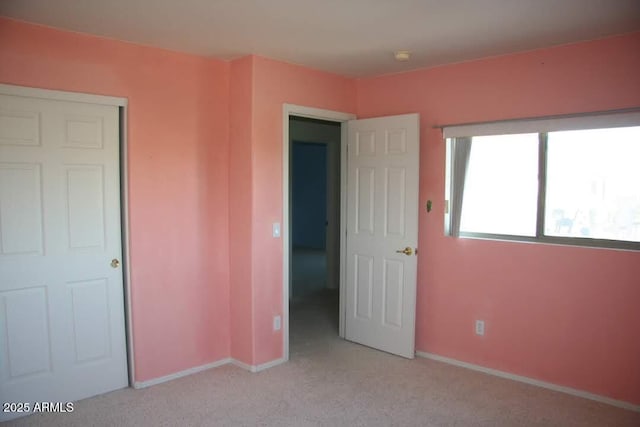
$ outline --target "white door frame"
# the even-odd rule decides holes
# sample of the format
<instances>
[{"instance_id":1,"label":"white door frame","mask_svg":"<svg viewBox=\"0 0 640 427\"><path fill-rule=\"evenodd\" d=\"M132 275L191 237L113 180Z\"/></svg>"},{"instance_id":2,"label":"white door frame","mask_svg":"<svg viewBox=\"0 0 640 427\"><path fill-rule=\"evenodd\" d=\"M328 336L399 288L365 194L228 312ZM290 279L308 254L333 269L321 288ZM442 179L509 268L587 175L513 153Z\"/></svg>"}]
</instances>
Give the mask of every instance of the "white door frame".
<instances>
[{"instance_id":1,"label":"white door frame","mask_svg":"<svg viewBox=\"0 0 640 427\"><path fill-rule=\"evenodd\" d=\"M0 83L0 94L6 95L37 98L52 100L76 102L114 106L119 107L120 163L119 162L120 174L121 224L122 242L123 270L126 337L127 341L126 345L128 366L129 386L134 384L135 373L131 302L130 279L129 212L128 202L129 198L128 189L127 125L128 105L127 98L54 90L36 88L5 84Z\"/></svg>"},{"instance_id":2,"label":"white door frame","mask_svg":"<svg viewBox=\"0 0 640 427\"><path fill-rule=\"evenodd\" d=\"M336 122L341 122L341 159L340 172L341 176L340 189L340 275L339 286L340 290L339 325L339 336L344 338L345 318L344 302L346 289L344 285L346 244L345 234L346 228L346 209L347 189L346 184L347 148L347 121L357 119L354 114L284 103L283 108L283 172L282 177L283 187L283 213L281 230L283 250L283 357L285 361L289 361L289 294L291 243L290 238L290 209L289 196L290 172L289 168L290 160L289 116L296 116Z\"/></svg>"}]
</instances>

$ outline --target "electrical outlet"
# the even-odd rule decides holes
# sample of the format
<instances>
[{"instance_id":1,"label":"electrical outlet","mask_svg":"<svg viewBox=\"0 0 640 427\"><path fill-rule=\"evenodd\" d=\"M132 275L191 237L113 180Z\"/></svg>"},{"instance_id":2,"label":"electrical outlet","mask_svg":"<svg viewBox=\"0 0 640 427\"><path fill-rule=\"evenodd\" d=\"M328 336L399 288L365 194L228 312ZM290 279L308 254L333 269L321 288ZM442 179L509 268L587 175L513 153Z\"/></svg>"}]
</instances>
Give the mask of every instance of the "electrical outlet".
<instances>
[{"instance_id":1,"label":"electrical outlet","mask_svg":"<svg viewBox=\"0 0 640 427\"><path fill-rule=\"evenodd\" d=\"M280 315L276 315L273 319L273 330L276 331L280 330L281 328L281 317Z\"/></svg>"},{"instance_id":2,"label":"electrical outlet","mask_svg":"<svg viewBox=\"0 0 640 427\"><path fill-rule=\"evenodd\" d=\"M484 336L485 332L485 322L482 320L476 320L475 323L475 331L476 335Z\"/></svg>"}]
</instances>

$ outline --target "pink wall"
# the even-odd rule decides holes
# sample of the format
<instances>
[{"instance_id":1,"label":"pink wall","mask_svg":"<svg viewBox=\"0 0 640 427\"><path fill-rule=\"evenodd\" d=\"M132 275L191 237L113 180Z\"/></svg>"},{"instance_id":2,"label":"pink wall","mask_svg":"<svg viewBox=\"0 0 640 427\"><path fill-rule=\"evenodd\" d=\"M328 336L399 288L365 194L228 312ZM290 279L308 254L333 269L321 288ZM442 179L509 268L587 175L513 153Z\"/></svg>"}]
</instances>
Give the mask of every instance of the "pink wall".
<instances>
[{"instance_id":1,"label":"pink wall","mask_svg":"<svg viewBox=\"0 0 640 427\"><path fill-rule=\"evenodd\" d=\"M282 240L271 237L272 222L282 222L282 120L283 103L294 104L353 113L355 109L355 82L347 78L260 57L253 57L254 71L252 178L253 191L252 222L252 271L254 312L253 323L255 346L254 364L261 364L282 357L282 332L272 332L272 319L274 315L283 313L282 300Z\"/></svg>"},{"instance_id":2,"label":"pink wall","mask_svg":"<svg viewBox=\"0 0 640 427\"><path fill-rule=\"evenodd\" d=\"M436 124L485 121L623 108L640 106L640 33L608 39L357 81L359 117L366 117L415 112L421 113L421 159L420 194L421 207L431 198L436 209L430 214L421 211L419 230L420 248L417 315L417 349L634 403L640 405L640 253L611 250L491 241L456 239L444 236L443 223L444 164L445 147L439 131L432 128ZM487 330L485 337L474 336L473 321L485 318Z\"/></svg>"},{"instance_id":3,"label":"pink wall","mask_svg":"<svg viewBox=\"0 0 640 427\"><path fill-rule=\"evenodd\" d=\"M228 217L228 108L229 64L219 61L47 28L0 18L0 82L35 87L109 95L128 98L129 211L131 222L131 248L132 298L136 380L143 381L214 361L229 356Z\"/></svg>"},{"instance_id":4,"label":"pink wall","mask_svg":"<svg viewBox=\"0 0 640 427\"><path fill-rule=\"evenodd\" d=\"M231 357L244 363L251 365L254 359L253 302L251 250L252 238L252 158L253 110L254 70L252 57L246 57L231 62L230 111L229 201L230 269Z\"/></svg>"}]
</instances>

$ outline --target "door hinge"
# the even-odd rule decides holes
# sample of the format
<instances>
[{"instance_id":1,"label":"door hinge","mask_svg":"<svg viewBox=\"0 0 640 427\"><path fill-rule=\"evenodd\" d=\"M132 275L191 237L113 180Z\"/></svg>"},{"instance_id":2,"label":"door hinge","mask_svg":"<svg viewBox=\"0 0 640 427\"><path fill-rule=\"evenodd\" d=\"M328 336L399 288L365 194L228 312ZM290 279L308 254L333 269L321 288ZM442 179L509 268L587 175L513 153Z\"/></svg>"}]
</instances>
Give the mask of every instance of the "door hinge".
<instances>
[{"instance_id":1,"label":"door hinge","mask_svg":"<svg viewBox=\"0 0 640 427\"><path fill-rule=\"evenodd\" d=\"M417 249L416 247L414 252L417 257L418 254L418 247Z\"/></svg>"}]
</instances>

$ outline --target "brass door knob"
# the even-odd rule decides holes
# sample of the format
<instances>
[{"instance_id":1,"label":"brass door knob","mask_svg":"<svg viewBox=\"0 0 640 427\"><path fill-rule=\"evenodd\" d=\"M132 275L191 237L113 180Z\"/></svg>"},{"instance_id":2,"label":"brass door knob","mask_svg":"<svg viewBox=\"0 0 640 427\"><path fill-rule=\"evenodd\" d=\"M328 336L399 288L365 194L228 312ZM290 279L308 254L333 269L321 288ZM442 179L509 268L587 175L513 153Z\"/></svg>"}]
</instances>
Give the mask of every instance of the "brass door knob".
<instances>
[{"instance_id":1,"label":"brass door knob","mask_svg":"<svg viewBox=\"0 0 640 427\"><path fill-rule=\"evenodd\" d=\"M402 250L397 250L394 252L398 253L402 253L408 256L412 255L413 253L413 249L410 247L406 247Z\"/></svg>"},{"instance_id":2,"label":"brass door knob","mask_svg":"<svg viewBox=\"0 0 640 427\"><path fill-rule=\"evenodd\" d=\"M120 264L120 260L113 258L110 264L112 268L118 268Z\"/></svg>"}]
</instances>

